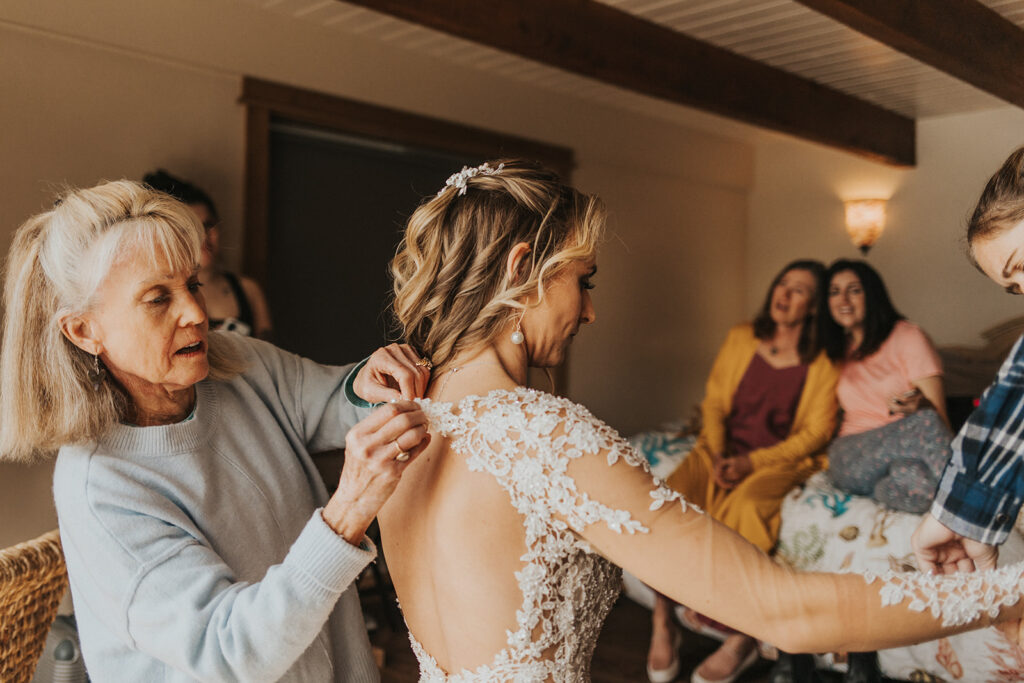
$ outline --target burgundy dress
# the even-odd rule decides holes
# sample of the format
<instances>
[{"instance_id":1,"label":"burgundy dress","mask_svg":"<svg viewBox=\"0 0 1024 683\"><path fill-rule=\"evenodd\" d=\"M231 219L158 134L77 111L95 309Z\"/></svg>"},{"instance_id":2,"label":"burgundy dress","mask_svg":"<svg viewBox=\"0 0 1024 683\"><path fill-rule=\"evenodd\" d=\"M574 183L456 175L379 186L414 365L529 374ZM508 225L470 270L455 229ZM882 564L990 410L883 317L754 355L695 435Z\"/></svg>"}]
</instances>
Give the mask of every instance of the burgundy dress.
<instances>
[{"instance_id":1,"label":"burgundy dress","mask_svg":"<svg viewBox=\"0 0 1024 683\"><path fill-rule=\"evenodd\" d=\"M731 411L726 421L727 438L726 451L729 455L745 454L757 449L771 446L785 439L789 434L809 367L805 363L785 368L774 368L759 354L755 353L734 394Z\"/></svg>"},{"instance_id":2,"label":"burgundy dress","mask_svg":"<svg viewBox=\"0 0 1024 683\"><path fill-rule=\"evenodd\" d=\"M759 354L755 353L735 392L730 413L726 420L726 455L742 455L757 449L772 446L788 437L809 367L805 363L783 368L774 368ZM692 616L699 622L724 634L739 633L732 628L695 611Z\"/></svg>"}]
</instances>

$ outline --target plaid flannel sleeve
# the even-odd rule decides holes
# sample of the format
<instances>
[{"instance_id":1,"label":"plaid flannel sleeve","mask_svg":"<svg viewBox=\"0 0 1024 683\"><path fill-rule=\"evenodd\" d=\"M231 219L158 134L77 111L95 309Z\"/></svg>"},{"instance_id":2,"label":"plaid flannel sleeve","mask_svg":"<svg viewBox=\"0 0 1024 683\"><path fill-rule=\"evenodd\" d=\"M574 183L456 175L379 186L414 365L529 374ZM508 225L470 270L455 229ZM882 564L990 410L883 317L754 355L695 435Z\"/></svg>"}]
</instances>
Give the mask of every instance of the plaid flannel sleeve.
<instances>
[{"instance_id":1,"label":"plaid flannel sleeve","mask_svg":"<svg viewBox=\"0 0 1024 683\"><path fill-rule=\"evenodd\" d=\"M979 404L952 443L952 455L946 466L930 513L946 526L962 536L993 545L1003 543L1014 525L1024 497L1024 342L1023 335L1016 343L998 373L996 380L984 393Z\"/></svg>"}]
</instances>

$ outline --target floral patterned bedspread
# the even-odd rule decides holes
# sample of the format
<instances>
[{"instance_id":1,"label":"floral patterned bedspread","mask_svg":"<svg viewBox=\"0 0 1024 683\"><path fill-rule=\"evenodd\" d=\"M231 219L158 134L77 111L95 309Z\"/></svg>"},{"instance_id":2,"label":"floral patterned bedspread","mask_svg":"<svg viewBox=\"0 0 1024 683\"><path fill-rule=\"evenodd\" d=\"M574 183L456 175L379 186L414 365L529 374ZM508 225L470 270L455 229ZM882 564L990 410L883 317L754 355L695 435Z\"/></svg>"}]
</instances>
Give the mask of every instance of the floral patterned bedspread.
<instances>
[{"instance_id":1,"label":"floral patterned bedspread","mask_svg":"<svg viewBox=\"0 0 1024 683\"><path fill-rule=\"evenodd\" d=\"M818 473L788 495L783 504L780 536L775 554L776 560L801 570L816 571L871 570L916 571L916 563L909 540L921 516L885 509L870 498L850 495L831 487L824 473ZM912 646L882 651L878 655L883 673L890 678L913 681L962 681L971 683L987 681L1024 681L1024 653L1009 644L996 630L991 628ZM1000 551L1000 563L1019 561L1024 555L1024 539L1015 531Z\"/></svg>"},{"instance_id":2,"label":"floral patterned bedspread","mask_svg":"<svg viewBox=\"0 0 1024 683\"><path fill-rule=\"evenodd\" d=\"M775 555L777 561L805 571L916 571L916 564L910 545L910 538L921 516L885 509L869 498L849 495L833 488L824 473L818 473L788 495L783 503L780 536ZM1024 652L1013 647L994 629L985 629L912 646L880 651L879 658L883 673L889 678L924 683L953 682L972 683L1024 681ZM679 437L677 425L665 425L662 429L637 434L629 440L649 461L655 476L666 477L687 454L694 443L693 437ZM1014 531L1000 551L1000 563L1024 560L1024 537ZM643 604L650 603L649 590L630 576L625 576L626 595ZM838 659L824 656L819 662L829 665Z\"/></svg>"}]
</instances>

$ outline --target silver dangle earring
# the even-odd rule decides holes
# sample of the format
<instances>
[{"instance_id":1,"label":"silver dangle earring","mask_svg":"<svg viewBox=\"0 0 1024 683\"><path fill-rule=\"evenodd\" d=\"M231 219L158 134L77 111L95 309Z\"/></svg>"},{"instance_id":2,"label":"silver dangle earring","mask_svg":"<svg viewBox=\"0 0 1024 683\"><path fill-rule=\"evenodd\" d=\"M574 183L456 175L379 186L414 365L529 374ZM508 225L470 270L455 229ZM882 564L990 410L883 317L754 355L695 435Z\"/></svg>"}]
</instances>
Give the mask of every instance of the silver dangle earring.
<instances>
[{"instance_id":1,"label":"silver dangle earring","mask_svg":"<svg viewBox=\"0 0 1024 683\"><path fill-rule=\"evenodd\" d=\"M521 323L526 311L524 307L516 323L515 330L511 333L510 338L511 343L515 345L521 345L524 341L524 336L521 327ZM513 271L515 271L509 275L511 280L518 280L521 276L520 270L524 264L520 263L514 267ZM527 254L530 252L527 249Z\"/></svg>"},{"instance_id":2,"label":"silver dangle earring","mask_svg":"<svg viewBox=\"0 0 1024 683\"><path fill-rule=\"evenodd\" d=\"M94 354L94 361L93 366L87 373L88 378L92 384L93 391L98 392L106 376L106 369L100 365L98 355Z\"/></svg>"},{"instance_id":3,"label":"silver dangle earring","mask_svg":"<svg viewBox=\"0 0 1024 683\"><path fill-rule=\"evenodd\" d=\"M516 329L512 332L510 336L510 340L513 344L518 345L522 344L524 340L524 336L521 330L521 323L522 317L521 315L516 324Z\"/></svg>"}]
</instances>

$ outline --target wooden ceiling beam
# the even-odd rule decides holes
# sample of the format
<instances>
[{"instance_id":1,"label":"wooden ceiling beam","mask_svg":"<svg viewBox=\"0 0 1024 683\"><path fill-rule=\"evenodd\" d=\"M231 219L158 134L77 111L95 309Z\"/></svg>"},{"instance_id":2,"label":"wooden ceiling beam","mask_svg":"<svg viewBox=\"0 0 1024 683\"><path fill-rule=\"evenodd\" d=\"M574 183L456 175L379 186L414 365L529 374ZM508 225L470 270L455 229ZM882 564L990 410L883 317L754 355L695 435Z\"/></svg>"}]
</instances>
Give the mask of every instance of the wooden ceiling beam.
<instances>
[{"instance_id":1,"label":"wooden ceiling beam","mask_svg":"<svg viewBox=\"0 0 1024 683\"><path fill-rule=\"evenodd\" d=\"M915 165L915 121L849 95L692 38L594 0L344 0L360 6L627 89L811 140L900 166Z\"/></svg>"},{"instance_id":2,"label":"wooden ceiling beam","mask_svg":"<svg viewBox=\"0 0 1024 683\"><path fill-rule=\"evenodd\" d=\"M844 24L915 59L931 66L1019 107L1024 107L1024 30L976 0L829 0L796 0L802 4Z\"/></svg>"}]
</instances>

